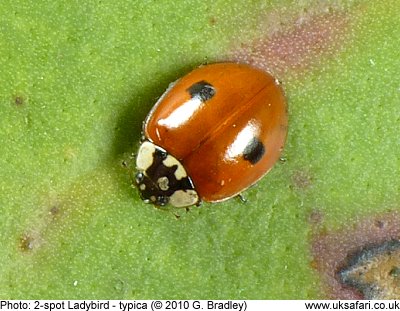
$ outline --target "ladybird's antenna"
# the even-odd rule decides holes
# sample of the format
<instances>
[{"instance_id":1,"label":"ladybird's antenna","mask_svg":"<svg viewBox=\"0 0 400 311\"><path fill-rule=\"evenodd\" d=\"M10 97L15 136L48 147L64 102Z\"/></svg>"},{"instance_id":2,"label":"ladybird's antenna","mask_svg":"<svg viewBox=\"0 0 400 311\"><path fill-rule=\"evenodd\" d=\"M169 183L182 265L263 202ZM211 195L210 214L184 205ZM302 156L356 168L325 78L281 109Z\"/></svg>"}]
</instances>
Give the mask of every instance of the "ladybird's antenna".
<instances>
[{"instance_id":1,"label":"ladybird's antenna","mask_svg":"<svg viewBox=\"0 0 400 311\"><path fill-rule=\"evenodd\" d=\"M135 188L136 180L135 175L135 171L132 167L132 160L136 158L136 154L134 153L132 153L129 157L129 159L122 160L121 165L123 168L127 170L131 182L131 186L134 188Z\"/></svg>"}]
</instances>

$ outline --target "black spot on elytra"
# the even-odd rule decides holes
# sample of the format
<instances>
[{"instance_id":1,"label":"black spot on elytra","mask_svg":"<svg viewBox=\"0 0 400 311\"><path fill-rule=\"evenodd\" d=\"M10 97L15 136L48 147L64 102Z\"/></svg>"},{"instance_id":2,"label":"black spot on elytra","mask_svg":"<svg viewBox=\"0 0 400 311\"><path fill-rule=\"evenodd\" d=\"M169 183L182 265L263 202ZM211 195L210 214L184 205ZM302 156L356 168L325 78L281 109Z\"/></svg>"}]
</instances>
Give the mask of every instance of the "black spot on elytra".
<instances>
[{"instance_id":1,"label":"black spot on elytra","mask_svg":"<svg viewBox=\"0 0 400 311\"><path fill-rule=\"evenodd\" d=\"M216 91L214 87L209 83L205 81L201 81L194 84L187 89L187 90L190 94L192 98L200 98L202 102L209 100L215 95Z\"/></svg>"},{"instance_id":2,"label":"black spot on elytra","mask_svg":"<svg viewBox=\"0 0 400 311\"><path fill-rule=\"evenodd\" d=\"M265 152L265 148L263 144L258 138L254 137L253 137L245 148L243 154L243 158L248 161L253 165L257 163L263 156Z\"/></svg>"},{"instance_id":3,"label":"black spot on elytra","mask_svg":"<svg viewBox=\"0 0 400 311\"><path fill-rule=\"evenodd\" d=\"M194 185L189 177L185 177L179 180L176 179L175 172L179 166L175 165L169 167L165 166L163 162L169 154L160 148L157 148L153 156L153 161L151 166L146 170L144 174L140 172L136 174L136 182L141 195L142 199L156 205L163 206L167 204L171 195L178 190L194 190ZM157 180L162 177L168 177L168 190L161 190L158 185ZM140 185L145 185L145 190L140 189ZM151 201L151 197L155 197L155 201Z\"/></svg>"}]
</instances>

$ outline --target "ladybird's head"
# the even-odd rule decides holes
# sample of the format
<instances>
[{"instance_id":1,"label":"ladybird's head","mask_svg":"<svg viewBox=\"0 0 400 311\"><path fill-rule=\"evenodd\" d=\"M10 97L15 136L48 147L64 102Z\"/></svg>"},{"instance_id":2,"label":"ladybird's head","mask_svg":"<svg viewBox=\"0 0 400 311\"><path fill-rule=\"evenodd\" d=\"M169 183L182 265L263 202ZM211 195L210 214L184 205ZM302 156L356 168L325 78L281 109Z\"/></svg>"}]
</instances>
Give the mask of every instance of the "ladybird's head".
<instances>
[{"instance_id":1,"label":"ladybird's head","mask_svg":"<svg viewBox=\"0 0 400 311\"><path fill-rule=\"evenodd\" d=\"M184 207L198 204L200 200L198 195L191 180L183 166L179 161L165 150L146 140L140 146L136 160L136 164L137 172L135 176L135 182L142 198L147 203L151 203L157 206L162 206L170 204L176 207Z\"/></svg>"}]
</instances>

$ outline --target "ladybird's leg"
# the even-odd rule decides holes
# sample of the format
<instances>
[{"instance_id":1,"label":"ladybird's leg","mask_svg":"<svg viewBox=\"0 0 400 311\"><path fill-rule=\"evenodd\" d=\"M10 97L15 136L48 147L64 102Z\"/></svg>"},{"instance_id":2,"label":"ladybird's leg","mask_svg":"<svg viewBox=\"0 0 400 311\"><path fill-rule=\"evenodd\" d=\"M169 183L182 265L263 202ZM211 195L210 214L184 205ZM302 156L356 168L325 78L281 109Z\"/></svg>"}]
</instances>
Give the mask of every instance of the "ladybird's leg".
<instances>
[{"instance_id":1,"label":"ladybird's leg","mask_svg":"<svg viewBox=\"0 0 400 311\"><path fill-rule=\"evenodd\" d=\"M163 208L163 206L158 206L153 204L154 208L158 210L168 212L172 214L176 220L180 220L181 216L178 214L174 212L170 209L166 208Z\"/></svg>"},{"instance_id":2,"label":"ladybird's leg","mask_svg":"<svg viewBox=\"0 0 400 311\"><path fill-rule=\"evenodd\" d=\"M181 216L174 213L173 213L176 219L176 220L180 220L180 218Z\"/></svg>"},{"instance_id":3,"label":"ladybird's leg","mask_svg":"<svg viewBox=\"0 0 400 311\"><path fill-rule=\"evenodd\" d=\"M163 211L169 212L170 210L164 206L153 204L152 204L154 208L158 210ZM148 202L151 203L153 202Z\"/></svg>"},{"instance_id":4,"label":"ladybird's leg","mask_svg":"<svg viewBox=\"0 0 400 311\"><path fill-rule=\"evenodd\" d=\"M131 187L136 189L137 188L135 178L136 174L134 174L133 170L130 170L129 175L131 183Z\"/></svg>"},{"instance_id":5,"label":"ladybird's leg","mask_svg":"<svg viewBox=\"0 0 400 311\"><path fill-rule=\"evenodd\" d=\"M201 199L199 199L197 203L194 205L197 207L201 207L202 203L203 203ZM190 206L186 206L188 207L185 207L186 212L189 212L191 210Z\"/></svg>"},{"instance_id":6,"label":"ladybird's leg","mask_svg":"<svg viewBox=\"0 0 400 311\"><path fill-rule=\"evenodd\" d=\"M162 206L153 204L153 207L159 211L161 211L168 212L172 214L176 220L180 220L181 216L175 213L171 210L167 208L164 207L166 206Z\"/></svg>"},{"instance_id":7,"label":"ladybird's leg","mask_svg":"<svg viewBox=\"0 0 400 311\"><path fill-rule=\"evenodd\" d=\"M142 129L139 142L142 143L147 140L147 139Z\"/></svg>"},{"instance_id":8,"label":"ladybird's leg","mask_svg":"<svg viewBox=\"0 0 400 311\"><path fill-rule=\"evenodd\" d=\"M131 186L132 188L136 188L135 183L135 170L133 169L132 168L130 163L133 158L131 157L129 157L129 160L122 160L121 162L121 166L128 171L130 182L131 180Z\"/></svg>"},{"instance_id":9,"label":"ladybird's leg","mask_svg":"<svg viewBox=\"0 0 400 311\"><path fill-rule=\"evenodd\" d=\"M240 200L241 203L247 203L248 200L247 199L242 193L240 193L235 197L239 200Z\"/></svg>"}]
</instances>

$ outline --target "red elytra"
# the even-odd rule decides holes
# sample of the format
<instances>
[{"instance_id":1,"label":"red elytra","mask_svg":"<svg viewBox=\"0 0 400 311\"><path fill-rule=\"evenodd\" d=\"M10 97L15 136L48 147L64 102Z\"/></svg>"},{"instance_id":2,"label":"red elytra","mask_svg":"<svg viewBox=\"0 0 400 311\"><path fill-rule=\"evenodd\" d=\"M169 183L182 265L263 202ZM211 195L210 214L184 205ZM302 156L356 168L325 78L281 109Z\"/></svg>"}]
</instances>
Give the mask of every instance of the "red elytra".
<instances>
[{"instance_id":1,"label":"red elytra","mask_svg":"<svg viewBox=\"0 0 400 311\"><path fill-rule=\"evenodd\" d=\"M182 163L200 198L205 201L211 202L222 201L238 194L256 182L270 170L279 157L286 139L288 122L286 102L282 89L274 78L268 73L244 64L230 63L217 63L199 67L180 79L167 90L150 112L144 124L143 132L146 139L161 147Z\"/></svg>"}]
</instances>

